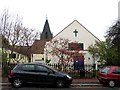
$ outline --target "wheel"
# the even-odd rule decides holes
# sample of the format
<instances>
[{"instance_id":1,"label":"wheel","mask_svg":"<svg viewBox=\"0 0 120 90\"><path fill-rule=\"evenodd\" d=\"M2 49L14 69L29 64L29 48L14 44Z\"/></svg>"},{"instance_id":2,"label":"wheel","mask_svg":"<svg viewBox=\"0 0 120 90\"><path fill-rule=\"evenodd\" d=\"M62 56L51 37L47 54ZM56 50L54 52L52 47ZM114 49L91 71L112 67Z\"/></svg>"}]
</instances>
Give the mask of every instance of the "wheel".
<instances>
[{"instance_id":1,"label":"wheel","mask_svg":"<svg viewBox=\"0 0 120 90\"><path fill-rule=\"evenodd\" d=\"M111 80L110 80L108 84L109 84L109 87L114 87L115 85L115 81Z\"/></svg>"},{"instance_id":2,"label":"wheel","mask_svg":"<svg viewBox=\"0 0 120 90\"><path fill-rule=\"evenodd\" d=\"M16 88L18 88L22 86L23 84L22 80L18 78L15 78L12 83L12 86Z\"/></svg>"},{"instance_id":3,"label":"wheel","mask_svg":"<svg viewBox=\"0 0 120 90\"><path fill-rule=\"evenodd\" d=\"M64 87L65 85L65 84L64 80L60 79L58 81L57 79L56 86L59 87Z\"/></svg>"}]
</instances>

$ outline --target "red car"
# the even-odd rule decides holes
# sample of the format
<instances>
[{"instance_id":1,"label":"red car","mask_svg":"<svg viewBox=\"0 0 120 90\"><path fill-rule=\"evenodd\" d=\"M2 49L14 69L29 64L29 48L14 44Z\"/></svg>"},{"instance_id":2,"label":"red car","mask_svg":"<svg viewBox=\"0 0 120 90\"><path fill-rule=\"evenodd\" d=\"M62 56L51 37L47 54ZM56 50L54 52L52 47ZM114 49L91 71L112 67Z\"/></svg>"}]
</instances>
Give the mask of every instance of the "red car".
<instances>
[{"instance_id":1,"label":"red car","mask_svg":"<svg viewBox=\"0 0 120 90\"><path fill-rule=\"evenodd\" d=\"M103 68L98 72L97 77L100 83L107 85L111 87L118 86L116 85L120 86L120 66L107 66Z\"/></svg>"}]
</instances>

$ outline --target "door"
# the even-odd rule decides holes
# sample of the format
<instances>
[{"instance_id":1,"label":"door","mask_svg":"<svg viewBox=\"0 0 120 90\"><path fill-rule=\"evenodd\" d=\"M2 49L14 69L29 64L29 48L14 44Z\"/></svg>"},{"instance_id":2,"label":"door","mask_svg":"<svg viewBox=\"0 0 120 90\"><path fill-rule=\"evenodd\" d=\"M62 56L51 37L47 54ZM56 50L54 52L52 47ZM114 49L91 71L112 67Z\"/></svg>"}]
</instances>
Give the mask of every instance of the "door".
<instances>
[{"instance_id":1,"label":"door","mask_svg":"<svg viewBox=\"0 0 120 90\"><path fill-rule=\"evenodd\" d=\"M52 69L51 71L48 67L41 65L37 65L36 68L36 74L37 82L43 84L50 84L54 83L55 77L54 73L52 71Z\"/></svg>"},{"instance_id":2,"label":"door","mask_svg":"<svg viewBox=\"0 0 120 90\"><path fill-rule=\"evenodd\" d=\"M22 76L22 77L25 82L30 82L28 83L32 82L36 82L35 75L36 77L35 72L35 65L30 64L26 64L22 66L22 74L21 72Z\"/></svg>"},{"instance_id":3,"label":"door","mask_svg":"<svg viewBox=\"0 0 120 90\"><path fill-rule=\"evenodd\" d=\"M116 77L116 82L120 84L120 67L117 67L113 72L115 79Z\"/></svg>"}]
</instances>

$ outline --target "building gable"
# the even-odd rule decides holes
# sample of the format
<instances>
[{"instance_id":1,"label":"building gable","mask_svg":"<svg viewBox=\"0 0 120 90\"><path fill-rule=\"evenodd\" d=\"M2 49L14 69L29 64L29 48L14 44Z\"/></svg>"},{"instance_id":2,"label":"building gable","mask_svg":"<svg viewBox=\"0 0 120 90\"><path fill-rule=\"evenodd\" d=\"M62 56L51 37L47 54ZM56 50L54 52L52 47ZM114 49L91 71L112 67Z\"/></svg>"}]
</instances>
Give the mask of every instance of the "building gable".
<instances>
[{"instance_id":1,"label":"building gable","mask_svg":"<svg viewBox=\"0 0 120 90\"><path fill-rule=\"evenodd\" d=\"M81 24L76 20L75 20L71 23L60 32L52 39L63 38L68 39L72 42L76 42L74 41L81 43L83 43L85 47L83 48L87 49L89 47L87 46L91 46L90 45L95 43L95 41L101 41L99 39L88 30Z\"/></svg>"}]
</instances>

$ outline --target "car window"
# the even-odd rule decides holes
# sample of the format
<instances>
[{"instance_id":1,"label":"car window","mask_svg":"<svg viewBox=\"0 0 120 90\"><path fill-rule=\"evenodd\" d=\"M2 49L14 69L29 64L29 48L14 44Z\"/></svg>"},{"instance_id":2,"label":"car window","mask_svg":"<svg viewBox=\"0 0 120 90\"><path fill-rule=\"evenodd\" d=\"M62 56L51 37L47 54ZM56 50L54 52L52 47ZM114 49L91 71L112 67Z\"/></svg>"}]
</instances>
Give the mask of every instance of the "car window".
<instances>
[{"instance_id":1,"label":"car window","mask_svg":"<svg viewBox=\"0 0 120 90\"><path fill-rule=\"evenodd\" d=\"M23 65L22 68L22 70L27 71L34 71L35 70L35 66L33 65Z\"/></svg>"},{"instance_id":2,"label":"car window","mask_svg":"<svg viewBox=\"0 0 120 90\"><path fill-rule=\"evenodd\" d=\"M14 70L20 70L20 65L16 65L13 69Z\"/></svg>"},{"instance_id":3,"label":"car window","mask_svg":"<svg viewBox=\"0 0 120 90\"><path fill-rule=\"evenodd\" d=\"M99 71L102 73L106 73L111 69L108 67L106 67L102 69Z\"/></svg>"},{"instance_id":4,"label":"car window","mask_svg":"<svg viewBox=\"0 0 120 90\"><path fill-rule=\"evenodd\" d=\"M41 65L37 65L36 68L37 73L38 72L47 73L49 71L47 67L46 69L46 67Z\"/></svg>"},{"instance_id":5,"label":"car window","mask_svg":"<svg viewBox=\"0 0 120 90\"><path fill-rule=\"evenodd\" d=\"M119 67L117 68L112 72L115 74L120 74L120 68Z\"/></svg>"}]
</instances>

